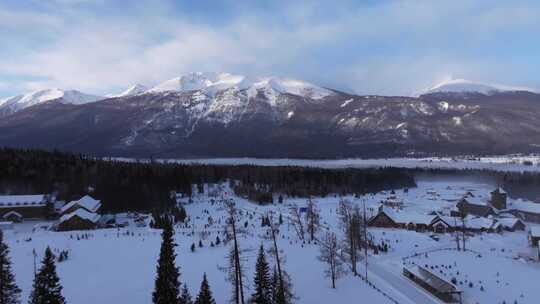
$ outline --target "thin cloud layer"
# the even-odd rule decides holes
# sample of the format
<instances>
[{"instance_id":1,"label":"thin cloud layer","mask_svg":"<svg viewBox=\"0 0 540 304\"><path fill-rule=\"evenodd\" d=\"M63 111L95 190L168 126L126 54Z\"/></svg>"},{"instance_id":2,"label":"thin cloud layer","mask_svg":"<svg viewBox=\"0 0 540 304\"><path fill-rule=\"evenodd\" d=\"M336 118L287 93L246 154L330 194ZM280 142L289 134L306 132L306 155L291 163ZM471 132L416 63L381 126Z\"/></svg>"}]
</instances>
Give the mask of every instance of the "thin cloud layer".
<instances>
[{"instance_id":1,"label":"thin cloud layer","mask_svg":"<svg viewBox=\"0 0 540 304\"><path fill-rule=\"evenodd\" d=\"M5 45L0 50L0 96L48 87L75 88L97 94L115 92L135 83L150 85L190 71L226 71L251 75L275 75L304 79L321 85L363 94L411 95L448 77L463 78L487 82L540 88L538 75L540 43L536 38L540 30L540 5L532 1L468 1L457 3L433 1L398 1L332 4L324 2L237 2L166 3L155 1L141 1L123 8L118 2L98 1L63 1L31 2L25 6L15 2L0 5L0 31Z\"/></svg>"}]
</instances>

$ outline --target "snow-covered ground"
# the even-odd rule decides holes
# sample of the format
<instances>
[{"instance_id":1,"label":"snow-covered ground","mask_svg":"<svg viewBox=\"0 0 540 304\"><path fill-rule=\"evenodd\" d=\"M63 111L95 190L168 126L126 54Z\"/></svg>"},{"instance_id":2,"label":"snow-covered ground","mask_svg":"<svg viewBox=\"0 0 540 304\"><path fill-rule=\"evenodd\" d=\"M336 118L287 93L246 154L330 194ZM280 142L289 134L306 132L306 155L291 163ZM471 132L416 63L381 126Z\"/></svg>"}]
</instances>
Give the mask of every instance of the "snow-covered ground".
<instances>
[{"instance_id":1,"label":"snow-covered ground","mask_svg":"<svg viewBox=\"0 0 540 304\"><path fill-rule=\"evenodd\" d=\"M432 157L428 158L398 158L376 159L358 159L354 158L348 159L326 160L294 159L236 158L180 159L162 159L158 161L172 163L195 164L230 165L240 165L242 164L264 166L293 166L327 168L363 168L386 167L409 168L430 168L453 169L472 169L489 170L507 172L533 172L540 171L540 155L529 155L525 156L509 155L504 156L497 156L473 158L462 157L458 158L443 157L439 158ZM114 158L115 160L128 161L145 161L126 158Z\"/></svg>"},{"instance_id":2,"label":"snow-covered ground","mask_svg":"<svg viewBox=\"0 0 540 304\"><path fill-rule=\"evenodd\" d=\"M526 232L505 232L501 234L479 234L469 237L466 247L476 253L456 252L452 235L440 235L438 241L430 237L431 234L397 229L371 228L370 233L376 245L383 241L389 245L389 252L368 256L368 277L379 290L375 289L349 273L337 281L337 289L332 289L329 279L323 276L324 265L317 258L319 251L315 244L301 243L289 221L289 209L291 205L305 206L307 199L285 198L283 204L260 206L234 196L241 213L237 223L242 227L247 223L247 232L241 236L240 243L245 260L244 267L249 288L251 287L257 250L262 242L268 250L270 243L265 237L268 229L261 226L260 215L270 212L283 215L284 223L280 228L279 245L286 258L285 268L291 276L299 303L343 303L355 299L367 303L393 303L390 298L400 303L441 303L401 275L403 263L417 263L423 265L454 265L444 273L449 281L454 276L464 283L456 285L464 291L465 303L512 303L538 303L540 290L533 285L540 280L540 265L536 260L536 251L528 245ZM58 264L58 270L68 303L150 303L161 238L159 230L131 225L126 228L97 230L86 232L72 232L32 231L33 223L15 224L15 229L4 232L10 249L17 282L23 291L23 303L27 298L31 289L33 273L33 249L37 252L39 262L47 245L58 251L67 249L70 253L69 259ZM219 303L226 303L231 297L231 287L222 268L227 265L228 245L209 246L219 236L223 240L222 230L227 216L222 204L205 195L194 196L194 203L185 206L190 218L187 227L176 227L177 265L181 267L181 281L187 283L193 295L197 292L203 273L207 273L211 287ZM396 191L397 199L403 201L403 211L424 214L433 210L445 212L455 205L454 199L468 191L483 196L493 189L492 185L462 181L418 181L418 188ZM341 197L331 195L324 198L313 198L320 210L322 228L339 232L336 210ZM350 196L343 198L361 206L365 203L368 213L374 213L379 202L389 196L387 192L357 198ZM230 196L231 190L222 185L217 199ZM190 245L200 241L205 245L191 253ZM359 263L361 274L365 271L363 259ZM469 287L468 281L473 281L473 287Z\"/></svg>"}]
</instances>

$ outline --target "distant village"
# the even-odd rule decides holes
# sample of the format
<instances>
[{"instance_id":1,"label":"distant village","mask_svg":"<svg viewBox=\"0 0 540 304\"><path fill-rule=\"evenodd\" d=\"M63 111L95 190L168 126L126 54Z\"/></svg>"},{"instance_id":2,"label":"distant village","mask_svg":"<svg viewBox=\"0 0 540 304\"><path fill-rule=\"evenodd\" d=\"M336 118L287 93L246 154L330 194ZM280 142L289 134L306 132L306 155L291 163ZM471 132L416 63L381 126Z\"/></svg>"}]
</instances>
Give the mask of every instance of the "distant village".
<instances>
[{"instance_id":1,"label":"distant village","mask_svg":"<svg viewBox=\"0 0 540 304\"><path fill-rule=\"evenodd\" d=\"M527 229L526 222L540 224L540 204L516 200L509 204L506 191L500 187L491 192L489 198L468 192L460 197L438 199L452 201L457 201L454 208L445 213L438 211L433 211L428 214L422 214L412 211L404 210L402 202L394 190L390 192L386 199L382 200L367 218L367 226L374 227L403 229L440 234L459 231L471 233L501 233L505 231L511 232L519 230L523 231ZM110 214L101 214L101 201L87 194L76 200L68 202L57 200L53 195L45 194L38 195L6 195L0 196L0 227L7 230L16 223L31 220L51 220L48 229L59 231L86 230L100 228L113 228L126 226L128 221L124 217ZM533 226L527 230L531 246L540 248L540 227ZM130 217L137 226L147 226L150 215L133 213ZM192 203L191 198L185 194L171 191L171 196L180 205ZM209 197L217 197L221 195L217 188L207 184ZM428 190L428 195L439 196L434 190ZM402 190L405 194L408 189Z\"/></svg>"},{"instance_id":2,"label":"distant village","mask_svg":"<svg viewBox=\"0 0 540 304\"><path fill-rule=\"evenodd\" d=\"M89 230L99 228L110 228L123 227L127 225L127 220L121 218L123 217L107 214L101 214L101 202L90 195L85 195L78 199L68 202L57 200L53 195L45 194L37 195L8 195L0 196L0 215L1 219L0 226L3 229L11 229L15 223L20 223L24 221L30 221L49 220L49 225L35 224L39 227L57 231ZM139 226L146 225L147 215L132 214L131 218Z\"/></svg>"}]
</instances>

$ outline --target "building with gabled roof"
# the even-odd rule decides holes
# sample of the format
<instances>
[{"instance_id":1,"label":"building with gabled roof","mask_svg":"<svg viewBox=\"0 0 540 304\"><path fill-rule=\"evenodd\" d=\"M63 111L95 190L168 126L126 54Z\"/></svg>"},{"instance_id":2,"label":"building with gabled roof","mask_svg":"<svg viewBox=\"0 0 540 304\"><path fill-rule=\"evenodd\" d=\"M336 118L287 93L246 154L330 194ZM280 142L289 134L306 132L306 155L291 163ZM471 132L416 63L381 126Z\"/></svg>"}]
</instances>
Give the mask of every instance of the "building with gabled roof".
<instances>
[{"instance_id":1,"label":"building with gabled roof","mask_svg":"<svg viewBox=\"0 0 540 304\"><path fill-rule=\"evenodd\" d=\"M490 215L496 215L496 214L489 202L479 197L465 196L456 204L456 208L457 207L461 216L472 215L483 217L486 217Z\"/></svg>"},{"instance_id":2,"label":"building with gabled roof","mask_svg":"<svg viewBox=\"0 0 540 304\"><path fill-rule=\"evenodd\" d=\"M443 301L445 303L462 303L462 291L458 289L455 285L427 269L418 265L414 265L411 267L403 267L403 275L417 284L427 291Z\"/></svg>"},{"instance_id":3,"label":"building with gabled roof","mask_svg":"<svg viewBox=\"0 0 540 304\"><path fill-rule=\"evenodd\" d=\"M15 211L17 216L20 215L20 220L27 219L33 219L44 218L47 214L47 205L51 200L51 196L44 194L40 194L38 195L0 195L0 217L7 215L13 216Z\"/></svg>"},{"instance_id":4,"label":"building with gabled roof","mask_svg":"<svg viewBox=\"0 0 540 304\"><path fill-rule=\"evenodd\" d=\"M504 230L513 232L518 230L523 231L525 230L526 226L523 222L523 221L518 218L514 217L507 217L503 218L498 218L497 220L502 226Z\"/></svg>"},{"instance_id":5,"label":"building with gabled roof","mask_svg":"<svg viewBox=\"0 0 540 304\"><path fill-rule=\"evenodd\" d=\"M530 242L533 247L537 247L540 240L540 227L538 226L534 226L532 227L531 227L528 234Z\"/></svg>"},{"instance_id":6,"label":"building with gabled roof","mask_svg":"<svg viewBox=\"0 0 540 304\"><path fill-rule=\"evenodd\" d=\"M2 214L2 219L5 220L17 223L22 222L23 218L24 218L21 214L16 211L11 210L3 215Z\"/></svg>"},{"instance_id":7,"label":"building with gabled roof","mask_svg":"<svg viewBox=\"0 0 540 304\"><path fill-rule=\"evenodd\" d=\"M101 207L101 201L93 198L89 195L86 195L79 199L80 200L75 200L68 203L63 206L60 210L60 214L65 215L63 214L71 213L78 209L83 209L89 212L93 213L97 213Z\"/></svg>"},{"instance_id":8,"label":"building with gabled roof","mask_svg":"<svg viewBox=\"0 0 540 304\"><path fill-rule=\"evenodd\" d=\"M74 211L70 213L65 214L60 217L57 227L58 232L59 231L84 230L88 230L96 228L100 218L100 215L92 212L90 212L83 208L79 208Z\"/></svg>"}]
</instances>

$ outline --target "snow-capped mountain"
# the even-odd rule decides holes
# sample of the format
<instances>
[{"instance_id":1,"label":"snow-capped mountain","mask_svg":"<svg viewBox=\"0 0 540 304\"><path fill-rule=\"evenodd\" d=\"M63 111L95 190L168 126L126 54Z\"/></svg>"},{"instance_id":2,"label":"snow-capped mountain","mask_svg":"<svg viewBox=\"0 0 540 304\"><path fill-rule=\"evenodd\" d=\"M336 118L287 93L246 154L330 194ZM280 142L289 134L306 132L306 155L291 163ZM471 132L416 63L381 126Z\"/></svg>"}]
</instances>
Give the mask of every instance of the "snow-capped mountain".
<instances>
[{"instance_id":1,"label":"snow-capped mountain","mask_svg":"<svg viewBox=\"0 0 540 304\"><path fill-rule=\"evenodd\" d=\"M454 79L439 83L426 91L425 94L438 93L471 93L490 94L494 92L502 91L500 88L490 85L471 81L463 79Z\"/></svg>"},{"instance_id":2,"label":"snow-capped mountain","mask_svg":"<svg viewBox=\"0 0 540 304\"><path fill-rule=\"evenodd\" d=\"M19 95L2 99L0 99L0 114L10 114L35 105L53 100L57 100L62 103L79 105L103 99L103 97L94 95L86 94L76 90L63 90L55 88L53 89L49 89L41 90L22 95Z\"/></svg>"},{"instance_id":3,"label":"snow-capped mountain","mask_svg":"<svg viewBox=\"0 0 540 304\"><path fill-rule=\"evenodd\" d=\"M499 92L510 92L525 91L534 92L536 90L524 87L519 87L503 85L487 84L468 80L464 79L452 79L440 83L423 92L423 94L432 94L437 93L450 94L454 93L463 94L469 94L467 93L490 95Z\"/></svg>"},{"instance_id":4,"label":"snow-capped mountain","mask_svg":"<svg viewBox=\"0 0 540 304\"><path fill-rule=\"evenodd\" d=\"M111 94L107 95L107 97L112 98L132 96L139 94L141 94L149 90L149 88L141 84L136 84L131 86L122 92L118 94Z\"/></svg>"},{"instance_id":5,"label":"snow-capped mountain","mask_svg":"<svg viewBox=\"0 0 540 304\"><path fill-rule=\"evenodd\" d=\"M425 94L415 97L359 96L319 87L303 81L274 77L248 77L224 73L191 73L164 82L148 90L141 87L129 88L123 96L90 103L71 101L79 106L66 106L62 104L70 101L68 93L33 94L34 99L21 97L1 102L0 109L8 104L17 105L20 100L33 100L34 106L12 114L5 114L0 121L0 146L32 147L61 149L113 156L206 157L215 156L292 157L318 157L397 156L411 152L441 154L462 153L511 153L540 151L540 94L515 90L508 92L497 86L480 85L465 81L455 81L433 88L433 94ZM59 96L59 102L46 103L41 101Z\"/></svg>"},{"instance_id":6,"label":"snow-capped mountain","mask_svg":"<svg viewBox=\"0 0 540 304\"><path fill-rule=\"evenodd\" d=\"M151 93L175 91L173 92L197 91L201 91L206 95L212 96L221 91L228 90L247 91L252 96L256 95L259 91L264 91L268 94L274 95L277 93L285 93L297 95L314 99L320 99L332 94L332 91L317 86L307 82L292 79L273 77L254 77L252 78L241 75L236 75L228 73L212 73L192 72L166 81L157 85L148 91Z\"/></svg>"}]
</instances>

